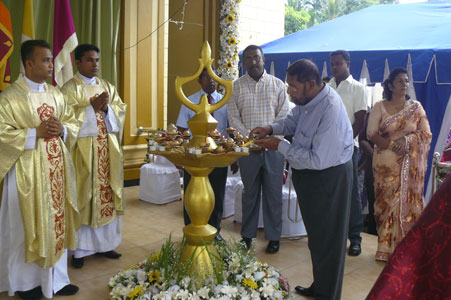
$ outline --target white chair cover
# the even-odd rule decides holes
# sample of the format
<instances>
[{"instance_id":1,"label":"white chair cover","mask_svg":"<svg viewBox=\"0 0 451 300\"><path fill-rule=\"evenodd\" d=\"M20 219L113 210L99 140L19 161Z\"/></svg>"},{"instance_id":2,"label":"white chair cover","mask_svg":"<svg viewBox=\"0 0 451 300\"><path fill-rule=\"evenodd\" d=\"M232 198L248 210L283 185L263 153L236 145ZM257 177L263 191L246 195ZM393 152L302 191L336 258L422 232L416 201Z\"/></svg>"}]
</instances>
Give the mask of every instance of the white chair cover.
<instances>
[{"instance_id":1,"label":"white chair cover","mask_svg":"<svg viewBox=\"0 0 451 300\"><path fill-rule=\"evenodd\" d=\"M235 188L234 186L235 192L235 202L234 209L235 207L234 221L240 223L242 223L242 197L244 186L241 180L236 184ZM259 218L258 221L258 228L264 228L262 206L260 202Z\"/></svg>"},{"instance_id":2,"label":"white chair cover","mask_svg":"<svg viewBox=\"0 0 451 300\"><path fill-rule=\"evenodd\" d=\"M286 237L303 236L307 235L305 227L303 223L302 218L297 202L297 196L291 181L291 169L282 191L283 204L282 209L282 237ZM241 180L234 186L235 194L235 208L234 221L241 223L242 221L242 194L244 186ZM258 228L264 228L263 219L262 205L260 205Z\"/></svg>"},{"instance_id":3,"label":"white chair cover","mask_svg":"<svg viewBox=\"0 0 451 300\"><path fill-rule=\"evenodd\" d=\"M298 203L297 195L292 184L291 177L291 169L290 170L286 182L283 187L282 192L283 203L282 210L282 237L303 236L307 234L302 218Z\"/></svg>"},{"instance_id":4,"label":"white chair cover","mask_svg":"<svg viewBox=\"0 0 451 300\"><path fill-rule=\"evenodd\" d=\"M236 186L241 182L241 178L240 177L239 172L232 174L229 167L228 171L226 184L224 200L223 209L223 218L226 218L231 216L234 215L235 211Z\"/></svg>"},{"instance_id":5,"label":"white chair cover","mask_svg":"<svg viewBox=\"0 0 451 300\"><path fill-rule=\"evenodd\" d=\"M141 200L155 204L162 204L181 199L181 195L180 174L178 169L168 160L162 156L156 156L154 163L145 164L141 167L140 182L140 198Z\"/></svg>"}]
</instances>

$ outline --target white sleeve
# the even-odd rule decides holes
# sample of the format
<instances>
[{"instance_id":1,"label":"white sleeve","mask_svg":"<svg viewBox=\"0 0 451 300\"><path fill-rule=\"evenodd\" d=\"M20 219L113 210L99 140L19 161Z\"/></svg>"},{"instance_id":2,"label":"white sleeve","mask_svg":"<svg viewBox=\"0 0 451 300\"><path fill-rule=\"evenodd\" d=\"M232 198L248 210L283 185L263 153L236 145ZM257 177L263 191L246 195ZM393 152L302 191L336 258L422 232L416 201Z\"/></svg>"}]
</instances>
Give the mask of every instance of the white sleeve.
<instances>
[{"instance_id":1,"label":"white sleeve","mask_svg":"<svg viewBox=\"0 0 451 300\"><path fill-rule=\"evenodd\" d=\"M83 123L79 133L79 138L91 136L97 136L98 132L97 127L97 121L93 107L90 104L88 107L87 105Z\"/></svg>"},{"instance_id":2,"label":"white sleeve","mask_svg":"<svg viewBox=\"0 0 451 300\"><path fill-rule=\"evenodd\" d=\"M28 129L27 139L26 140L24 148L26 150L30 150L35 149L36 141L36 128L31 128L33 129Z\"/></svg>"},{"instance_id":3,"label":"white sleeve","mask_svg":"<svg viewBox=\"0 0 451 300\"><path fill-rule=\"evenodd\" d=\"M354 112L352 113L355 113L359 111L367 111L367 96L366 90L364 86L362 86L357 89L356 93L354 93Z\"/></svg>"},{"instance_id":4,"label":"white sleeve","mask_svg":"<svg viewBox=\"0 0 451 300\"><path fill-rule=\"evenodd\" d=\"M111 108L109 104L108 107L107 113L104 113L104 118L107 129L107 132L119 132L119 128L118 126L116 117L114 112Z\"/></svg>"},{"instance_id":5,"label":"white sleeve","mask_svg":"<svg viewBox=\"0 0 451 300\"><path fill-rule=\"evenodd\" d=\"M63 133L61 137L61 138L63 141L64 142L66 141L67 135L67 129L63 124Z\"/></svg>"}]
</instances>

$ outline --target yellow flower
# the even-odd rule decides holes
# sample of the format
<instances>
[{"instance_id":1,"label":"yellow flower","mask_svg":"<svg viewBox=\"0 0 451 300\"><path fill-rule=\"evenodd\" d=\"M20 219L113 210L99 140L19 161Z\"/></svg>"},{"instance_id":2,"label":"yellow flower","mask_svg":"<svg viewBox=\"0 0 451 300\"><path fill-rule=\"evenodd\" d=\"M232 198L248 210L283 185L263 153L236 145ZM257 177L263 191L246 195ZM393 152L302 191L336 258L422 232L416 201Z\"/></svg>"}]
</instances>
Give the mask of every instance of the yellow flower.
<instances>
[{"instance_id":1,"label":"yellow flower","mask_svg":"<svg viewBox=\"0 0 451 300\"><path fill-rule=\"evenodd\" d=\"M140 294L141 294L142 290L142 288L139 284L128 296L128 298L133 299Z\"/></svg>"},{"instance_id":2,"label":"yellow flower","mask_svg":"<svg viewBox=\"0 0 451 300\"><path fill-rule=\"evenodd\" d=\"M230 68L228 69L233 68L233 66L231 62L229 62L226 64L226 68Z\"/></svg>"},{"instance_id":3,"label":"yellow flower","mask_svg":"<svg viewBox=\"0 0 451 300\"><path fill-rule=\"evenodd\" d=\"M149 272L148 276L148 280L151 284L152 283L156 281L157 283L161 283L161 275L160 271L156 270L157 271L153 271Z\"/></svg>"},{"instance_id":4,"label":"yellow flower","mask_svg":"<svg viewBox=\"0 0 451 300\"><path fill-rule=\"evenodd\" d=\"M237 0L237 3L241 3L241 0Z\"/></svg>"},{"instance_id":5,"label":"yellow flower","mask_svg":"<svg viewBox=\"0 0 451 300\"><path fill-rule=\"evenodd\" d=\"M234 38L231 38L227 41L229 45L236 45L237 42L236 41Z\"/></svg>"},{"instance_id":6,"label":"yellow flower","mask_svg":"<svg viewBox=\"0 0 451 300\"><path fill-rule=\"evenodd\" d=\"M159 260L159 257L160 253L158 253L153 256L148 258L147 262L150 263L155 262Z\"/></svg>"},{"instance_id":7,"label":"yellow flower","mask_svg":"<svg viewBox=\"0 0 451 300\"><path fill-rule=\"evenodd\" d=\"M235 17L233 15L229 14L228 16L227 14L226 20L227 22L232 23L235 19Z\"/></svg>"},{"instance_id":8,"label":"yellow flower","mask_svg":"<svg viewBox=\"0 0 451 300\"><path fill-rule=\"evenodd\" d=\"M246 278L244 279L243 280L243 285L246 287L247 286L254 290L256 290L258 287L257 283L250 279Z\"/></svg>"}]
</instances>

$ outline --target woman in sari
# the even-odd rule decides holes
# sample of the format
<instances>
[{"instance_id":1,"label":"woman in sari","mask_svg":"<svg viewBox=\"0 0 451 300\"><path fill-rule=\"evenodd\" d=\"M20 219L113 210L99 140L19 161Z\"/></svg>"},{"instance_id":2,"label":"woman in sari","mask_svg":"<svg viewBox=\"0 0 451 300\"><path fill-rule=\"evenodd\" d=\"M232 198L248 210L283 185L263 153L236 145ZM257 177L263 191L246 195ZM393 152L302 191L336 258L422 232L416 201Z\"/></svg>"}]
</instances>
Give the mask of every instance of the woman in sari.
<instances>
[{"instance_id":1,"label":"woman in sari","mask_svg":"<svg viewBox=\"0 0 451 300\"><path fill-rule=\"evenodd\" d=\"M432 136L424 109L418 101L411 100L407 93L409 86L407 71L401 68L397 68L390 73L389 77L384 83L384 100L376 103L371 111L368 122L367 136L375 145L373 157L373 162L375 197L375 214L378 236L378 247L375 260L388 261L396 246L403 238L413 225L421 213L424 207L424 199L423 195L425 174L427 167L427 157Z\"/></svg>"}]
</instances>

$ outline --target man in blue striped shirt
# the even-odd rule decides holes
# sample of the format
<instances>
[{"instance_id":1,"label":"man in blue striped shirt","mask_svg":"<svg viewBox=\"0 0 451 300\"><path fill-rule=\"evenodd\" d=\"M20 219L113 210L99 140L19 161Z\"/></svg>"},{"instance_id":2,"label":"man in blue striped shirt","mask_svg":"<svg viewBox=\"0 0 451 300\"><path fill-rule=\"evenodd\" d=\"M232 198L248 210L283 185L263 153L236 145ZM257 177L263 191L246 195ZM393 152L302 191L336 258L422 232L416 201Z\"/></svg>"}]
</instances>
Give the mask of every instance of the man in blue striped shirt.
<instances>
[{"instance_id":1,"label":"man in blue striped shirt","mask_svg":"<svg viewBox=\"0 0 451 300\"><path fill-rule=\"evenodd\" d=\"M300 294L318 299L340 299L343 278L353 176L352 171L353 137L352 127L340 97L333 89L322 82L317 66L311 61L303 59L296 62L287 69L288 93L296 106L286 118L278 120L269 126L253 128L251 135L258 134L257 144L268 149L278 150L287 158L293 171L293 184L298 195L301 212L308 236L308 245L311 253L314 279L312 286L308 288L298 286L294 289ZM274 137L265 137L269 135L294 135L292 144Z\"/></svg>"}]
</instances>

